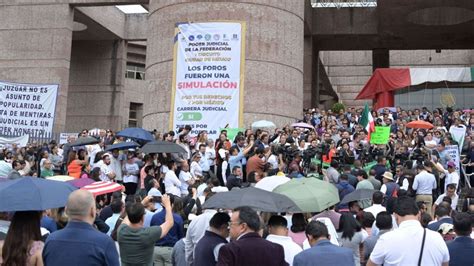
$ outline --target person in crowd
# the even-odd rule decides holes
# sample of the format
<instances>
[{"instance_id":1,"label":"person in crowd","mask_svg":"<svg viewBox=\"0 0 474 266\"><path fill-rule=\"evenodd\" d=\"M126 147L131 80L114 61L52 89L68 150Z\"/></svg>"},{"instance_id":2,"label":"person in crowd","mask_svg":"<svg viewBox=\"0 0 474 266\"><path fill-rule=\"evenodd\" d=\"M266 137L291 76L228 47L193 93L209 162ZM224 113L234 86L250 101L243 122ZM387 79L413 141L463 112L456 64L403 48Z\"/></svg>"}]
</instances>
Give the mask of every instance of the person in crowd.
<instances>
[{"instance_id":1,"label":"person in crowd","mask_svg":"<svg viewBox=\"0 0 474 266\"><path fill-rule=\"evenodd\" d=\"M339 172L337 169L339 168L339 164L338 161L334 160L332 162L331 160L330 167L326 170L327 174L330 183L334 184L338 184L339 182L340 173Z\"/></svg>"},{"instance_id":2,"label":"person in crowd","mask_svg":"<svg viewBox=\"0 0 474 266\"><path fill-rule=\"evenodd\" d=\"M381 212L387 211L385 210L387 209L383 206L382 205L384 198L384 194L380 191L375 191L373 195L372 196L372 206L369 207L364 209L364 212L370 212L375 218Z\"/></svg>"},{"instance_id":3,"label":"person in crowd","mask_svg":"<svg viewBox=\"0 0 474 266\"><path fill-rule=\"evenodd\" d=\"M268 221L268 230L269 234L265 239L274 243L279 244L283 247L285 256L285 260L289 265L293 265L294 256L301 252L302 250L301 246L294 242L291 237L288 236L288 223L285 217L276 215L272 215Z\"/></svg>"},{"instance_id":4,"label":"person in crowd","mask_svg":"<svg viewBox=\"0 0 474 266\"><path fill-rule=\"evenodd\" d=\"M347 195L354 191L355 189L353 186L349 184L348 180L348 176L346 174L342 174L339 181L340 181L336 186L336 187L338 190L339 194L339 198L342 199ZM347 209L348 208L348 204L347 203L343 204L339 203L338 205L338 209L341 210Z\"/></svg>"},{"instance_id":5,"label":"person in crowd","mask_svg":"<svg viewBox=\"0 0 474 266\"><path fill-rule=\"evenodd\" d=\"M134 151L129 151L127 154L127 159L125 163L123 165L122 172L123 184L125 187L125 194L128 195L133 195L136 193L138 184L139 167L135 161L136 159Z\"/></svg>"},{"instance_id":6,"label":"person in crowd","mask_svg":"<svg viewBox=\"0 0 474 266\"><path fill-rule=\"evenodd\" d=\"M229 235L229 228L230 216L226 213L215 213L212 217L209 222L209 226L202 237L197 243L194 252L194 259L192 265L197 266L207 266L216 265L218 258L219 251L221 247L228 243L226 239Z\"/></svg>"},{"instance_id":7,"label":"person in crowd","mask_svg":"<svg viewBox=\"0 0 474 266\"><path fill-rule=\"evenodd\" d=\"M450 258L447 246L440 234L423 228L419 221L419 210L415 202L412 198L404 196L397 198L394 211L396 220L398 224L398 229L388 232L380 236L371 254L367 266L380 265L440 265L447 266Z\"/></svg>"},{"instance_id":8,"label":"person in crowd","mask_svg":"<svg viewBox=\"0 0 474 266\"><path fill-rule=\"evenodd\" d=\"M234 187L240 188L242 185L242 171L241 167L237 166L234 166L234 168L232 168L232 172L227 179L227 183L226 186L230 192Z\"/></svg>"},{"instance_id":9,"label":"person in crowd","mask_svg":"<svg viewBox=\"0 0 474 266\"><path fill-rule=\"evenodd\" d=\"M361 225L359 223L352 214L347 213L343 213L341 217L340 222L338 233L340 244L343 248L344 247L350 248L353 252L354 260L357 266L360 264L360 255L359 246L363 243L367 236L363 234Z\"/></svg>"},{"instance_id":10,"label":"person in crowd","mask_svg":"<svg viewBox=\"0 0 474 266\"><path fill-rule=\"evenodd\" d=\"M0 152L0 177L7 177L12 169L12 165L13 164L6 162L5 158L5 154Z\"/></svg>"},{"instance_id":11,"label":"person in crowd","mask_svg":"<svg viewBox=\"0 0 474 266\"><path fill-rule=\"evenodd\" d=\"M181 190L180 188L182 184L181 183L175 172L177 168L177 164L173 161L171 161L167 164L169 171L167 171L164 178L164 182L165 190L167 194L171 194L178 197L181 197Z\"/></svg>"},{"instance_id":12,"label":"person in crowd","mask_svg":"<svg viewBox=\"0 0 474 266\"><path fill-rule=\"evenodd\" d=\"M363 243L364 256L364 260L367 261L374 248L375 245L380 236L392 230L392 219L391 215L387 212L386 211L382 211L377 214L375 224L379 230L377 235L372 234L372 235L367 238Z\"/></svg>"},{"instance_id":13,"label":"person in crowd","mask_svg":"<svg viewBox=\"0 0 474 266\"><path fill-rule=\"evenodd\" d=\"M265 154L263 148L257 148L254 155L248 159L246 167L246 172L247 174L253 171L255 171L262 175L265 170L266 163L265 162L271 154L271 150Z\"/></svg>"},{"instance_id":14,"label":"person in crowd","mask_svg":"<svg viewBox=\"0 0 474 266\"><path fill-rule=\"evenodd\" d=\"M261 224L259 216L254 210L247 206L243 206L233 210L230 222L229 222L231 242L221 247L219 251L217 265L225 265L229 266L236 265L267 265L271 266L282 265L288 265L285 261L284 250L282 246L263 239L258 232L261 230Z\"/></svg>"},{"instance_id":15,"label":"person in crowd","mask_svg":"<svg viewBox=\"0 0 474 266\"><path fill-rule=\"evenodd\" d=\"M442 202L445 197L447 197L451 199L451 208L454 210L458 209L457 208L459 197L456 192L456 185L454 184L448 184L447 187L446 191L437 198L433 205L433 208L432 213L435 213L436 207Z\"/></svg>"},{"instance_id":16,"label":"person in crowd","mask_svg":"<svg viewBox=\"0 0 474 266\"><path fill-rule=\"evenodd\" d=\"M111 163L111 155L107 153L106 153L102 155L101 160L96 165L100 170L100 174L99 178L103 181L114 181L116 177L116 173L113 171Z\"/></svg>"},{"instance_id":17,"label":"person in crowd","mask_svg":"<svg viewBox=\"0 0 474 266\"><path fill-rule=\"evenodd\" d=\"M18 211L14 213L5 240L0 242L0 265L16 265L39 266L43 265L42 252L44 247L40 227L40 220L43 212L33 211Z\"/></svg>"},{"instance_id":18,"label":"person in crowd","mask_svg":"<svg viewBox=\"0 0 474 266\"><path fill-rule=\"evenodd\" d=\"M49 235L45 243L42 255L43 259L45 265L75 265L79 262L84 265L120 265L118 253L115 245L112 239L108 236L96 230L92 226L95 220L96 214L96 206L93 194L86 190L76 190L70 194L66 206L66 212L69 218L69 221L64 229L55 232Z\"/></svg>"},{"instance_id":19,"label":"person in crowd","mask_svg":"<svg viewBox=\"0 0 474 266\"><path fill-rule=\"evenodd\" d=\"M105 223L109 226L109 230L107 233L107 235L111 236L113 229L114 229L117 222L123 212L124 208L124 204L122 200L121 199L117 199L113 201L112 201L110 205L111 209L113 213L112 216L111 216L105 220Z\"/></svg>"},{"instance_id":20,"label":"person in crowd","mask_svg":"<svg viewBox=\"0 0 474 266\"><path fill-rule=\"evenodd\" d=\"M443 191L446 192L447 188L448 185L453 184L454 184L456 188L459 187L459 183L460 179L459 175L456 170L456 166L454 162L451 161L447 163L447 170L445 170L441 164L439 164L433 163L436 168L439 172L443 173L444 175L443 177L445 178L444 187Z\"/></svg>"},{"instance_id":21,"label":"person in crowd","mask_svg":"<svg viewBox=\"0 0 474 266\"><path fill-rule=\"evenodd\" d=\"M79 156L78 152L74 151L70 151L68 155L67 168L68 175L73 177L76 178L80 178L81 171L82 165L84 165L88 163L88 162L87 158L80 159Z\"/></svg>"},{"instance_id":22,"label":"person in crowd","mask_svg":"<svg viewBox=\"0 0 474 266\"><path fill-rule=\"evenodd\" d=\"M368 176L365 170L360 170L356 172L356 174L358 182L356 186L356 190L366 189L373 190L374 188L373 184L368 180ZM368 208L371 204L370 199L363 199L359 201L359 203L363 209Z\"/></svg>"},{"instance_id":23,"label":"person in crowd","mask_svg":"<svg viewBox=\"0 0 474 266\"><path fill-rule=\"evenodd\" d=\"M210 221L217 212L216 210L209 209L205 209L202 214L199 215L191 221L187 229L186 236L184 240L185 248L185 252L186 260L188 264L192 264L194 259L194 251L195 247L198 242L204 235L206 231L209 227ZM206 200L213 196L212 192L206 196Z\"/></svg>"},{"instance_id":24,"label":"person in crowd","mask_svg":"<svg viewBox=\"0 0 474 266\"><path fill-rule=\"evenodd\" d=\"M162 224L144 228L145 206L151 204L153 200L153 196L148 196L140 203L131 203L126 206L126 214L127 215L118 229L117 236L120 249L120 257L122 265L153 265L153 258L155 242L167 235L167 234L172 227L174 222L171 207L170 197L164 194L161 198L161 204L165 210L165 219Z\"/></svg>"},{"instance_id":25,"label":"person in crowd","mask_svg":"<svg viewBox=\"0 0 474 266\"><path fill-rule=\"evenodd\" d=\"M53 166L51 161L49 159L45 159L47 160L44 160L43 167L41 170L41 172L40 177L45 178L54 176L55 174L53 170Z\"/></svg>"},{"instance_id":26,"label":"person in crowd","mask_svg":"<svg viewBox=\"0 0 474 266\"><path fill-rule=\"evenodd\" d=\"M453 220L450 215L451 215L451 209L440 205L436 208L435 212L435 216L436 222L435 222L428 224L427 228L434 231L438 231L443 223L453 224Z\"/></svg>"},{"instance_id":27,"label":"person in crowd","mask_svg":"<svg viewBox=\"0 0 474 266\"><path fill-rule=\"evenodd\" d=\"M334 226L334 227L337 231L339 228L341 213L335 211L335 206L332 206L322 212L312 217L311 220L316 221L317 218L329 218Z\"/></svg>"},{"instance_id":28,"label":"person in crowd","mask_svg":"<svg viewBox=\"0 0 474 266\"><path fill-rule=\"evenodd\" d=\"M432 215L432 209L429 207L433 205L432 191L437 188L437 184L435 176L428 171L432 169L429 164L425 162L424 164L417 165L418 173L415 177L413 185L413 189L416 190L416 202L422 201L426 203L428 207L427 213Z\"/></svg>"},{"instance_id":29,"label":"person in crowd","mask_svg":"<svg viewBox=\"0 0 474 266\"><path fill-rule=\"evenodd\" d=\"M19 171L21 171L23 167L19 160L14 160L11 165L12 165L11 169L12 169L8 174L7 178L11 180L21 178L22 176Z\"/></svg>"},{"instance_id":30,"label":"person in crowd","mask_svg":"<svg viewBox=\"0 0 474 266\"><path fill-rule=\"evenodd\" d=\"M378 181L382 182L383 176L384 173L388 171L387 167L386 169L387 162L386 157L382 156L379 156L377 159L377 164L373 166L373 168L371 169L375 170L375 177Z\"/></svg>"},{"instance_id":31,"label":"person in crowd","mask_svg":"<svg viewBox=\"0 0 474 266\"><path fill-rule=\"evenodd\" d=\"M198 151L192 155L191 160L190 172L193 178L197 180L204 180L203 177L203 171L200 162L202 158L202 156L200 152Z\"/></svg>"},{"instance_id":32,"label":"person in crowd","mask_svg":"<svg viewBox=\"0 0 474 266\"><path fill-rule=\"evenodd\" d=\"M294 257L293 264L295 266L310 266L315 265L315 263L322 265L356 265L354 259L352 250L332 244L330 241L330 236L327 228L322 222L316 221L311 221L306 228L306 234L311 248L303 251Z\"/></svg>"},{"instance_id":33,"label":"person in crowd","mask_svg":"<svg viewBox=\"0 0 474 266\"><path fill-rule=\"evenodd\" d=\"M449 251L450 259L449 265L458 266L470 265L474 265L474 256L471 255L474 254L474 239L471 237L473 224L473 215L466 213L459 213L454 216L453 223L454 231L456 234L456 239L446 243Z\"/></svg>"},{"instance_id":34,"label":"person in crowd","mask_svg":"<svg viewBox=\"0 0 474 266\"><path fill-rule=\"evenodd\" d=\"M369 172L369 175L367 180L372 183L373 186L375 190L380 190L381 188L382 182L376 179L375 177L376 173L375 169L371 169Z\"/></svg>"},{"instance_id":35,"label":"person in crowd","mask_svg":"<svg viewBox=\"0 0 474 266\"><path fill-rule=\"evenodd\" d=\"M394 182L393 174L390 172L385 172L382 176L383 185L382 186L380 190L381 192L385 194L385 198L387 199L394 198L398 197L398 192L400 188L398 184Z\"/></svg>"},{"instance_id":36,"label":"person in crowd","mask_svg":"<svg viewBox=\"0 0 474 266\"><path fill-rule=\"evenodd\" d=\"M302 247L304 242L306 238L305 231L307 225L307 221L302 213L294 213L291 218L291 226L288 231L288 236L297 244Z\"/></svg>"},{"instance_id":37,"label":"person in crowd","mask_svg":"<svg viewBox=\"0 0 474 266\"><path fill-rule=\"evenodd\" d=\"M169 230L167 234L163 236L160 240L156 241L154 251L154 265L171 265L172 255L172 251L173 247L180 239L184 237L184 222L182 218L174 209L174 204L176 199L176 195L170 194L170 205L174 222L172 226ZM166 220L166 216L169 211L164 206L163 210L153 215L150 224L152 226L159 226L163 224Z\"/></svg>"}]
</instances>

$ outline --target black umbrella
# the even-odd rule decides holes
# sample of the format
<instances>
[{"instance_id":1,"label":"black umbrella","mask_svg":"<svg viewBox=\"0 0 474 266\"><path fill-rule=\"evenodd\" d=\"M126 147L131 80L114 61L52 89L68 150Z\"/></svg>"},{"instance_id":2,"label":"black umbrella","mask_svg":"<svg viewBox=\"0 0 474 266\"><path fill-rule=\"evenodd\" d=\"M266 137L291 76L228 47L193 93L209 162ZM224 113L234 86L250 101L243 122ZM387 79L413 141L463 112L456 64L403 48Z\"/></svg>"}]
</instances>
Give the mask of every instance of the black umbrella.
<instances>
[{"instance_id":1,"label":"black umbrella","mask_svg":"<svg viewBox=\"0 0 474 266\"><path fill-rule=\"evenodd\" d=\"M116 134L117 136L122 137L130 138L135 140L147 142L152 141L155 139L153 135L148 131L142 128L132 127L134 128L126 128Z\"/></svg>"},{"instance_id":2,"label":"black umbrella","mask_svg":"<svg viewBox=\"0 0 474 266\"><path fill-rule=\"evenodd\" d=\"M106 151L111 151L116 149L119 150L135 149L136 148L140 145L134 142L121 142L116 144L110 145L108 145L105 150Z\"/></svg>"},{"instance_id":3,"label":"black umbrella","mask_svg":"<svg viewBox=\"0 0 474 266\"><path fill-rule=\"evenodd\" d=\"M100 140L96 138L88 136L89 137L79 137L76 141L66 144L67 145L71 147L80 146L96 144L100 142Z\"/></svg>"},{"instance_id":4,"label":"black umbrella","mask_svg":"<svg viewBox=\"0 0 474 266\"><path fill-rule=\"evenodd\" d=\"M376 190L366 189L358 189L360 190L356 190L348 194L344 197L340 203L341 204L348 203L354 201L358 201L362 200L371 199L373 194Z\"/></svg>"},{"instance_id":5,"label":"black umbrella","mask_svg":"<svg viewBox=\"0 0 474 266\"><path fill-rule=\"evenodd\" d=\"M181 146L175 143L170 142L166 141L154 141L146 144L142 147L142 151L147 154L154 153L187 153L187 151Z\"/></svg>"},{"instance_id":6,"label":"black umbrella","mask_svg":"<svg viewBox=\"0 0 474 266\"><path fill-rule=\"evenodd\" d=\"M243 206L248 206L258 211L271 212L301 212L301 209L290 199L287 196L252 187L249 188L235 189L229 192L222 192L218 193L207 200L202 207L205 209L232 209Z\"/></svg>"}]
</instances>

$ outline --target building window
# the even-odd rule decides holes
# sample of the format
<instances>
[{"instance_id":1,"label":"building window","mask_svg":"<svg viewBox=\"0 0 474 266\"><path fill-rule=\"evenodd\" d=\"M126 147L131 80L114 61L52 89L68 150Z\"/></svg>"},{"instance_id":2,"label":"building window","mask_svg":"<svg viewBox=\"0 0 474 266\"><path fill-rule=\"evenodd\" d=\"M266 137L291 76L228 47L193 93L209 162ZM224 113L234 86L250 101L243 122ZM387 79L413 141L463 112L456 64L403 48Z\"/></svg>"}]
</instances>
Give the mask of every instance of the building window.
<instances>
[{"instance_id":1,"label":"building window","mask_svg":"<svg viewBox=\"0 0 474 266\"><path fill-rule=\"evenodd\" d=\"M139 103L135 103L131 102L130 104L129 113L128 127L141 127L142 125L142 120L143 104Z\"/></svg>"},{"instance_id":2,"label":"building window","mask_svg":"<svg viewBox=\"0 0 474 266\"><path fill-rule=\"evenodd\" d=\"M126 69L126 78L142 80L146 79L145 78L145 70L144 66L140 66L132 65L127 64Z\"/></svg>"}]
</instances>

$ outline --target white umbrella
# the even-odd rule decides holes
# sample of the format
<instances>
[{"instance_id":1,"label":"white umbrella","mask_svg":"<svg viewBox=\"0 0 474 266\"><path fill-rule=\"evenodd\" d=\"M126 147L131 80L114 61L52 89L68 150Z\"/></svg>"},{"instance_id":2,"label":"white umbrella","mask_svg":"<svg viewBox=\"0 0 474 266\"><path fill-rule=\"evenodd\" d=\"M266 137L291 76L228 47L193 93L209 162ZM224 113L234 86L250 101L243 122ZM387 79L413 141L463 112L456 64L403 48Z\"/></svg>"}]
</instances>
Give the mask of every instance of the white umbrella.
<instances>
[{"instance_id":1,"label":"white umbrella","mask_svg":"<svg viewBox=\"0 0 474 266\"><path fill-rule=\"evenodd\" d=\"M278 176L274 175L276 176L269 176L262 179L258 182L256 183L255 187L258 188L268 191L272 191L278 186L290 181L290 178L289 178L285 176Z\"/></svg>"},{"instance_id":2,"label":"white umbrella","mask_svg":"<svg viewBox=\"0 0 474 266\"><path fill-rule=\"evenodd\" d=\"M251 125L252 129L271 128L275 128L276 126L273 122L265 120L258 120L260 121L256 121Z\"/></svg>"}]
</instances>

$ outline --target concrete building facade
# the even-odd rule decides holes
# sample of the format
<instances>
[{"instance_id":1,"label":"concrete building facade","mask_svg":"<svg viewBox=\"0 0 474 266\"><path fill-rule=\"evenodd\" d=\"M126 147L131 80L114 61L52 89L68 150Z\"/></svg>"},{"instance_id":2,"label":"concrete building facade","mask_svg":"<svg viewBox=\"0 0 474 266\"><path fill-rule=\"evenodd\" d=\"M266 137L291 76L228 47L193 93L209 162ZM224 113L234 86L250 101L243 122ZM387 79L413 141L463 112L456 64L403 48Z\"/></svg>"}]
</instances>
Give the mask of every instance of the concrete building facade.
<instances>
[{"instance_id":1,"label":"concrete building facade","mask_svg":"<svg viewBox=\"0 0 474 266\"><path fill-rule=\"evenodd\" d=\"M303 108L318 107L330 108L333 103L340 101L349 106L362 106L366 101L353 101L374 70L379 67L470 66L474 64L474 4L471 0L399 0L377 0L377 7L347 8L315 8L311 5L320 0L249 0L245 1L163 0L5 0L0 3L0 80L28 83L55 83L60 85L54 131L59 132L99 127L116 130L129 126L142 126L149 129L168 130L170 109L173 55L172 51L174 27L177 22L195 21L237 20L246 22L244 121L246 126L259 119L271 120L279 125L290 123L301 117ZM125 14L115 6L125 4L140 4L149 11L143 14Z\"/></svg>"}]
</instances>

